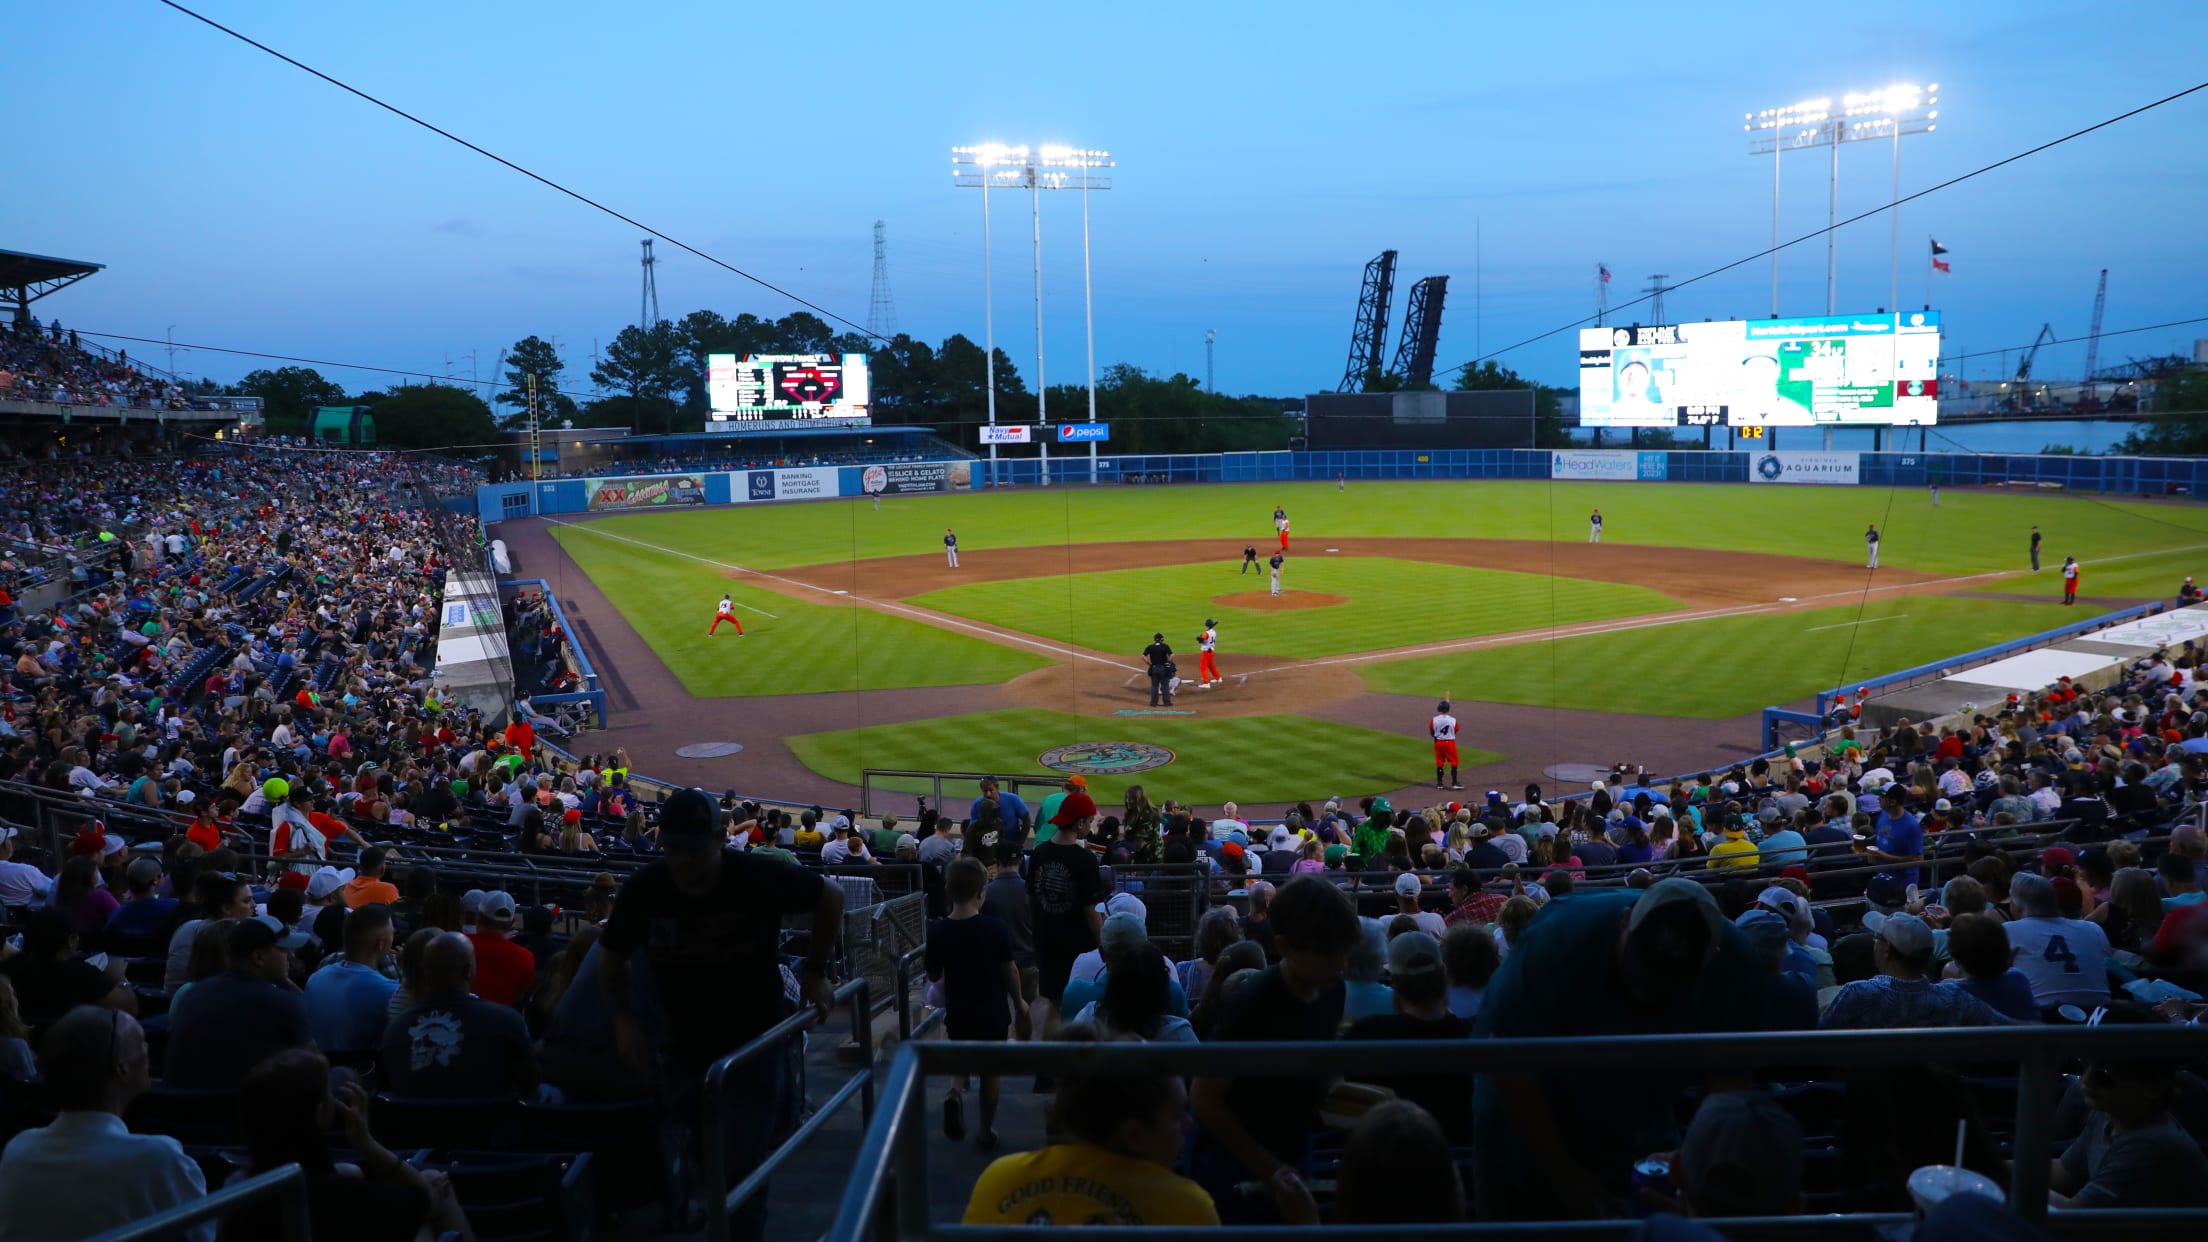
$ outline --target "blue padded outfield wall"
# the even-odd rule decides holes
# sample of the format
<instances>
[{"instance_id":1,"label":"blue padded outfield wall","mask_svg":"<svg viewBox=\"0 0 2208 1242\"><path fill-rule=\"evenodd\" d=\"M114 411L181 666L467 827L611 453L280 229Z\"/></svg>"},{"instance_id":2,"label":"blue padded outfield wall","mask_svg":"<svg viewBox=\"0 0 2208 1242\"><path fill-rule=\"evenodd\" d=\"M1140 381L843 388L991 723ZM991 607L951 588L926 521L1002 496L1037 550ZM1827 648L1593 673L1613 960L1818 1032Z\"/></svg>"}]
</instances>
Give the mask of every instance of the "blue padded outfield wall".
<instances>
[{"instance_id":1,"label":"blue padded outfield wall","mask_svg":"<svg viewBox=\"0 0 2208 1242\"><path fill-rule=\"evenodd\" d=\"M1515 479L1573 481L1755 483L1893 487L2009 485L2131 496L2199 496L2208 485L2208 459L1882 452L1643 450L1469 450L1459 449L1236 453L1199 455L1099 456L1094 463L1097 483L1117 485L1404 479ZM854 497L878 491L894 494L954 492L986 487L1029 487L1041 484L1046 463L1024 453L1013 458L615 476L479 485L477 512L485 523L516 517ZM1046 464L1051 485L1088 484L1092 460L1077 451L1051 457Z\"/></svg>"}]
</instances>

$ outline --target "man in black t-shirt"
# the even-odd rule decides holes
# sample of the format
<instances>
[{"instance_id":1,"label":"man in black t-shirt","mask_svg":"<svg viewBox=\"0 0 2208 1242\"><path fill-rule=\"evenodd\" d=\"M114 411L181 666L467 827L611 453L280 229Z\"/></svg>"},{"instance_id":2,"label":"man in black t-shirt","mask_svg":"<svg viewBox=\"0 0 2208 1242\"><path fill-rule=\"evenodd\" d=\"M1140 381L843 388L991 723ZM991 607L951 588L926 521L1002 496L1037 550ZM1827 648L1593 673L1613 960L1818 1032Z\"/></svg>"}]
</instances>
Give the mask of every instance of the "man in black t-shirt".
<instances>
[{"instance_id":1,"label":"man in black t-shirt","mask_svg":"<svg viewBox=\"0 0 2208 1242\"><path fill-rule=\"evenodd\" d=\"M381 1046L380 1068L396 1095L437 1099L536 1100L541 1075L527 1028L517 1010L469 995L477 964L474 946L464 934L446 931L428 943L422 956L423 993L414 1007L394 1018L386 1028Z\"/></svg>"},{"instance_id":2,"label":"man in black t-shirt","mask_svg":"<svg viewBox=\"0 0 2208 1242\"><path fill-rule=\"evenodd\" d=\"M1395 1012L1357 1019L1343 1035L1349 1040L1434 1040L1469 1039L1473 1025L1470 1020L1452 1015L1448 1010L1447 982L1438 941L1423 931L1399 933L1388 945L1389 973ZM1399 1098L1414 1101L1431 1113L1454 1144L1467 1145L1471 1142L1471 1078L1469 1074L1380 1075L1358 1074L1357 1079L1393 1089Z\"/></svg>"},{"instance_id":3,"label":"man in black t-shirt","mask_svg":"<svg viewBox=\"0 0 2208 1242\"><path fill-rule=\"evenodd\" d=\"M648 1050L630 1003L627 964L632 953L646 953L665 1012L665 1066L671 1105L679 1115L696 1111L705 1071L715 1060L771 1027L785 1015L778 946L784 916L811 913L812 937L801 972L804 999L825 1014L835 991L827 975L843 912L842 891L815 871L727 850L715 805L704 792L686 788L661 804L658 839L665 856L634 875L622 886L600 940L599 981L614 1013L616 1040L624 1058L641 1069ZM724 1118L732 1177L739 1178L763 1157L783 1122L787 1057L763 1055L729 1074ZM766 1195L756 1196L733 1224L736 1238L762 1236Z\"/></svg>"},{"instance_id":4,"label":"man in black t-shirt","mask_svg":"<svg viewBox=\"0 0 2208 1242\"><path fill-rule=\"evenodd\" d=\"M1108 897L1096 856L1081 843L1097 817L1097 806L1087 793L1077 789L1065 796L1051 822L1059 829L1053 838L1030 853L1028 886L1040 993L1047 1003L1047 1021L1054 1026L1059 1016L1059 1005L1075 958L1096 946L1103 917L1097 905Z\"/></svg>"}]
</instances>

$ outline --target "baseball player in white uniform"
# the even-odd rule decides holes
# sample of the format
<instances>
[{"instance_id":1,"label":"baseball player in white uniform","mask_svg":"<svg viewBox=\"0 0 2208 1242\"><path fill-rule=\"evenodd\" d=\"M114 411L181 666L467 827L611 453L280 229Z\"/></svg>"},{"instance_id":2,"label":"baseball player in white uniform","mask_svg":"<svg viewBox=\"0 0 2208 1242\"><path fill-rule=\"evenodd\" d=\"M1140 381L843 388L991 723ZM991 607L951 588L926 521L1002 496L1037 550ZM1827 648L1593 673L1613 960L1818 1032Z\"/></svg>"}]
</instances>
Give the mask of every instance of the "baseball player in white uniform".
<instances>
[{"instance_id":1,"label":"baseball player in white uniform","mask_svg":"<svg viewBox=\"0 0 2208 1242\"><path fill-rule=\"evenodd\" d=\"M1207 618L1204 628L1199 637L1199 687L1209 689L1214 683L1223 684L1224 680L1216 661L1217 636L1215 626L1215 620Z\"/></svg>"},{"instance_id":2,"label":"baseball player in white uniform","mask_svg":"<svg viewBox=\"0 0 2208 1242\"><path fill-rule=\"evenodd\" d=\"M1459 752L1457 743L1458 721L1450 712L1451 704L1447 699L1437 703L1436 714L1430 719L1430 732L1433 742L1437 789L1444 788L1444 770L1452 787L1460 790L1463 786L1458 781Z\"/></svg>"}]
</instances>

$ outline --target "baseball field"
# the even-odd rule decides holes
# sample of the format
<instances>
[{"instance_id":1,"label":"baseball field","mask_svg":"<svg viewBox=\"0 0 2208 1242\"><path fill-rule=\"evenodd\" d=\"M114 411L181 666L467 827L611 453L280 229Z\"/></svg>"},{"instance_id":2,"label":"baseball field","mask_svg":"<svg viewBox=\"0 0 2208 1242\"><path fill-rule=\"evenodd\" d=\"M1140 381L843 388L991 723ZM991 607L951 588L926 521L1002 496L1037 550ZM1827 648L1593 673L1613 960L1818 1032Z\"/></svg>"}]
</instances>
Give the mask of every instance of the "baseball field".
<instances>
[{"instance_id":1,"label":"baseball field","mask_svg":"<svg viewBox=\"0 0 2208 1242\"><path fill-rule=\"evenodd\" d=\"M501 528L528 575L548 578L610 690L611 726L593 745L626 747L640 772L779 797L847 802L863 767L1042 773L1043 751L1095 743L1093 786L1106 799L1139 782L1154 796L1253 805L1432 785L1426 719L1445 696L1462 720L1466 786L1516 786L1558 763L1637 761L1666 772L1719 764L1755 750L1754 713L1833 687L2172 594L2184 574L2208 569L2208 509L2045 492L1890 490L1873 488L1503 481L1080 488L657 511L509 522ZM1161 633L1189 682L1170 707L1151 708L1142 649ZM1196 636L1216 620L1224 685L1196 689ZM1268 589L1276 505L1292 522L1279 596ZM706 633L721 594L731 595L746 634ZM2080 603L2064 608L2058 570L2067 554L2082 563ZM714 741L744 746L733 758L687 759L679 748ZM2041 572L2030 571L2027 541L2035 523L2045 535ZM1882 532L1880 568L1865 568L1865 528ZM946 564L944 533L957 532L960 564ZM1603 541L1588 542L1590 511L1604 515Z\"/></svg>"}]
</instances>

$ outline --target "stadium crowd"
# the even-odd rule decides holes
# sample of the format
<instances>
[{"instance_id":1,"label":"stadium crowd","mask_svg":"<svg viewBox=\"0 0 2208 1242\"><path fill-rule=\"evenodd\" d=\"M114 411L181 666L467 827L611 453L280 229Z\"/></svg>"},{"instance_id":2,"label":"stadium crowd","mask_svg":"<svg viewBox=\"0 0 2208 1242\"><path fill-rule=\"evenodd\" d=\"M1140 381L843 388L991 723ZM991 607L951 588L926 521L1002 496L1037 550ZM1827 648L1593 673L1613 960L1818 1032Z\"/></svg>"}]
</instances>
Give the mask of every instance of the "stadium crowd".
<instances>
[{"instance_id":1,"label":"stadium crowd","mask_svg":"<svg viewBox=\"0 0 2208 1242\"><path fill-rule=\"evenodd\" d=\"M543 478L596 478L615 474L628 475L814 467L936 461L973 455L945 442L938 442L938 447L929 452L881 451L796 453L769 455L738 455L723 453L668 454L650 457L624 457L584 469L572 468L542 474Z\"/></svg>"},{"instance_id":2,"label":"stadium crowd","mask_svg":"<svg viewBox=\"0 0 2208 1242\"><path fill-rule=\"evenodd\" d=\"M0 988L0 1237L82 1237L200 1197L224 1178L295 1162L305 1170L317 1236L402 1237L515 1223L472 1193L466 1145L543 1163L555 1185L591 1152L601 1207L628 1198L679 1228L697 1223L699 1126L718 1115L733 1172L754 1166L806 1107L787 1058L759 1057L730 1076L731 1109L704 1110L707 1067L803 1006L829 1004L848 878L905 871L925 895L927 999L952 1039L1195 1042L1446 1040L2078 1023L2199 1024L2208 981L2207 702L2192 649L2153 656L2098 693L2062 683L1952 724L1840 729L1824 744L1674 781L1623 769L1581 797L1521 794L1398 809L1384 796L1301 805L1272 825L1128 793L1102 807L1079 776L1034 804L992 781L962 811L864 823L816 808L796 813L688 790L639 798L624 754L568 756L543 744L531 719L485 720L430 677L447 548L374 454L225 453L148 470L87 463L21 468L0 481L10 526L55 541L115 535L64 607L0 620L0 900L10 926ZM953 1084L940 1100L942 1132L993 1157L971 1190L969 1224L1541 1220L1657 1209L1707 1217L1909 1208L1911 1171L1952 1161L2001 1186L2019 1160L2044 1160L2055 1207L2208 1207L2208 1097L2193 1065L2105 1059L2068 1067L2059 1151L2011 1151L2018 1084L1968 1067L1851 1068L1836 1034L1830 1065L1687 1080L1658 1066L1604 1064L1540 1073L1412 1063L1374 1074L1059 1076L1048 1130L999 1132L1003 1083ZM1959 1193L1937 1209L1999 1234L2022 1227L1994 1202ZM564 640L548 611L523 600L511 617L541 649ZM247 1212L223 1223L224 1237L274 1236L277 1221ZM757 1199L734 1232L765 1236Z\"/></svg>"},{"instance_id":3,"label":"stadium crowd","mask_svg":"<svg viewBox=\"0 0 2208 1242\"><path fill-rule=\"evenodd\" d=\"M24 317L0 334L0 398L68 404L165 409L189 409L185 392L171 380L145 374L131 363L126 350L111 358L84 347L76 331L64 329L57 316L42 329L35 317Z\"/></svg>"}]
</instances>

